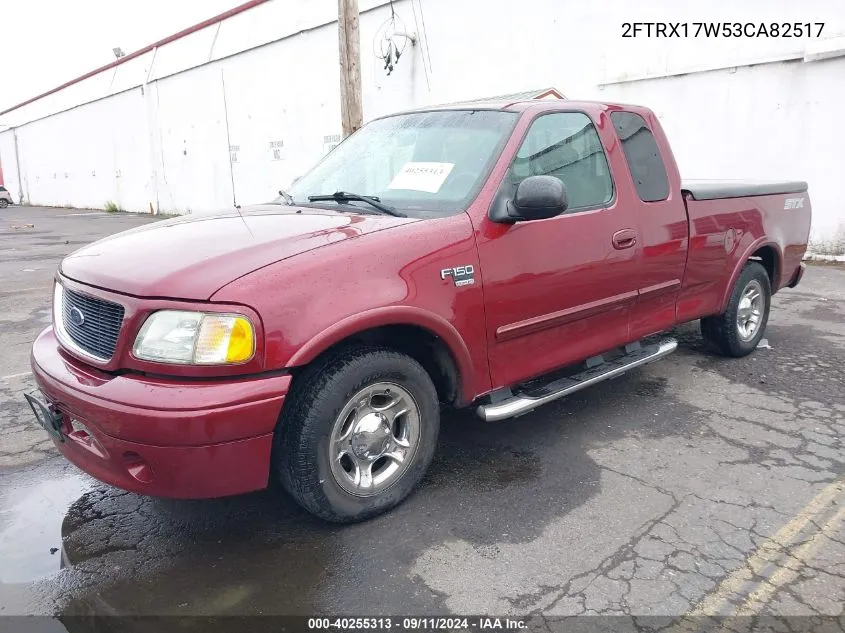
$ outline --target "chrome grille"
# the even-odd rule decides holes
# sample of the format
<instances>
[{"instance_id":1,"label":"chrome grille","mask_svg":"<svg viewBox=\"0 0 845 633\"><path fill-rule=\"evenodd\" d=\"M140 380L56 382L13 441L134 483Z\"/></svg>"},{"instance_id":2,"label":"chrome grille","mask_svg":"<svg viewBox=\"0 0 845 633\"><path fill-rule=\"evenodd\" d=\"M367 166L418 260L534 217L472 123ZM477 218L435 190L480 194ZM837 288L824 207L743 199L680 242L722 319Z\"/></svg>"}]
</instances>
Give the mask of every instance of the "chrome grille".
<instances>
[{"instance_id":1,"label":"chrome grille","mask_svg":"<svg viewBox=\"0 0 845 633\"><path fill-rule=\"evenodd\" d=\"M69 338L82 350L96 357L106 360L110 359L116 347L124 315L124 309L121 305L63 288L62 325Z\"/></svg>"}]
</instances>

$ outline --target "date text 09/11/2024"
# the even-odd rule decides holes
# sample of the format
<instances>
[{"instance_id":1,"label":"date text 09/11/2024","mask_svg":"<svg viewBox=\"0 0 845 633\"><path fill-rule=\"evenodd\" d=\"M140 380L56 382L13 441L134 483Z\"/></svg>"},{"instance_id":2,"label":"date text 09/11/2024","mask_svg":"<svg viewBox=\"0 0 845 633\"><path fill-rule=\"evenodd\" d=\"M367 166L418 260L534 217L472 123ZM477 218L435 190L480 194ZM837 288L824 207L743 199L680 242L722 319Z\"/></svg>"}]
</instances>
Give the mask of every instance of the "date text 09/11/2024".
<instances>
[{"instance_id":1,"label":"date text 09/11/2024","mask_svg":"<svg viewBox=\"0 0 845 633\"><path fill-rule=\"evenodd\" d=\"M624 22L622 26L622 37L628 38L641 37L686 38L690 37L699 38L820 38L825 25L824 22L676 22Z\"/></svg>"},{"instance_id":2,"label":"date text 09/11/2024","mask_svg":"<svg viewBox=\"0 0 845 633\"><path fill-rule=\"evenodd\" d=\"M367 630L402 630L409 631L432 630L477 630L482 631L505 630L519 630L527 628L527 621L521 618L481 616L475 617L452 616L448 617L325 617L308 618L308 630L348 631Z\"/></svg>"}]
</instances>

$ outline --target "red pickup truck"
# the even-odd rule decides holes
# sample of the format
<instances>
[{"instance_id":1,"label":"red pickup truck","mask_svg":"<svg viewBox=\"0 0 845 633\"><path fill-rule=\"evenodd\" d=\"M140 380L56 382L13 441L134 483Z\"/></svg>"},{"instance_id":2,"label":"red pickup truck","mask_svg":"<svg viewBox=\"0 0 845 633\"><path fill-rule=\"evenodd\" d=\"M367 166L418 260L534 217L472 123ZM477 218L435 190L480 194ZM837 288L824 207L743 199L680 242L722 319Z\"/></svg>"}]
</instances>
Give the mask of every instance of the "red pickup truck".
<instances>
[{"instance_id":1,"label":"red pickup truck","mask_svg":"<svg viewBox=\"0 0 845 633\"><path fill-rule=\"evenodd\" d=\"M543 404L671 353L677 342L652 335L700 318L702 335L726 356L742 356L754 350L766 327L773 292L800 283L811 214L806 182L681 181L670 147L654 114L645 107L573 101L531 101L430 108L376 119L342 143L273 203L211 216L177 218L134 229L84 247L63 260L55 278L53 324L34 341L31 362L39 390L26 395L36 415L67 459L98 479L125 489L156 496L194 498L223 496L265 488L275 478L304 508L330 521L349 522L374 516L401 502L422 478L436 449L441 405L475 408L489 422L523 414Z\"/></svg>"}]
</instances>

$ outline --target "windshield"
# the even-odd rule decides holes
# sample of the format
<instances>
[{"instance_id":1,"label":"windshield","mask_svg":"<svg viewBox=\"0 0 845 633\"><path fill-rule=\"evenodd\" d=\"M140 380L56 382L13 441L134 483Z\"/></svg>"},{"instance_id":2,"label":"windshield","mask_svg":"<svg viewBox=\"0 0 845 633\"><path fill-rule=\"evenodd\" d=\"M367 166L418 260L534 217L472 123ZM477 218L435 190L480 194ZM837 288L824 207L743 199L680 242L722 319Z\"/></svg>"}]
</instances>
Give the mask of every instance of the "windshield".
<instances>
[{"instance_id":1,"label":"windshield","mask_svg":"<svg viewBox=\"0 0 845 633\"><path fill-rule=\"evenodd\" d=\"M438 216L463 211L477 194L505 143L518 117L518 113L478 110L457 110L413 113L388 117L371 122L344 141L287 191L296 204L309 204L308 196L349 192L362 196L375 196L383 203L412 216ZM343 201L365 211L373 210L360 202ZM325 207L334 203L320 202L315 204Z\"/></svg>"}]
</instances>

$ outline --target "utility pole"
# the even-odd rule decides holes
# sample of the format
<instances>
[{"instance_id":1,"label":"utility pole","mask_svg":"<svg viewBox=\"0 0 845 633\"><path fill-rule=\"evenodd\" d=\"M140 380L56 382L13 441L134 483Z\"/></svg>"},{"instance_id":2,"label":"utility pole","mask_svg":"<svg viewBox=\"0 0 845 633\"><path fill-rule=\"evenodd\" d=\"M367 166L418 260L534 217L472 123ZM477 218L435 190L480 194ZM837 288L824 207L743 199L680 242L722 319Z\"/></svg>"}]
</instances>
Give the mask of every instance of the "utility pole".
<instances>
[{"instance_id":1,"label":"utility pole","mask_svg":"<svg viewBox=\"0 0 845 633\"><path fill-rule=\"evenodd\" d=\"M363 121L361 87L360 50L359 21L358 0L338 0L339 48L342 131L344 138L362 126Z\"/></svg>"}]
</instances>

